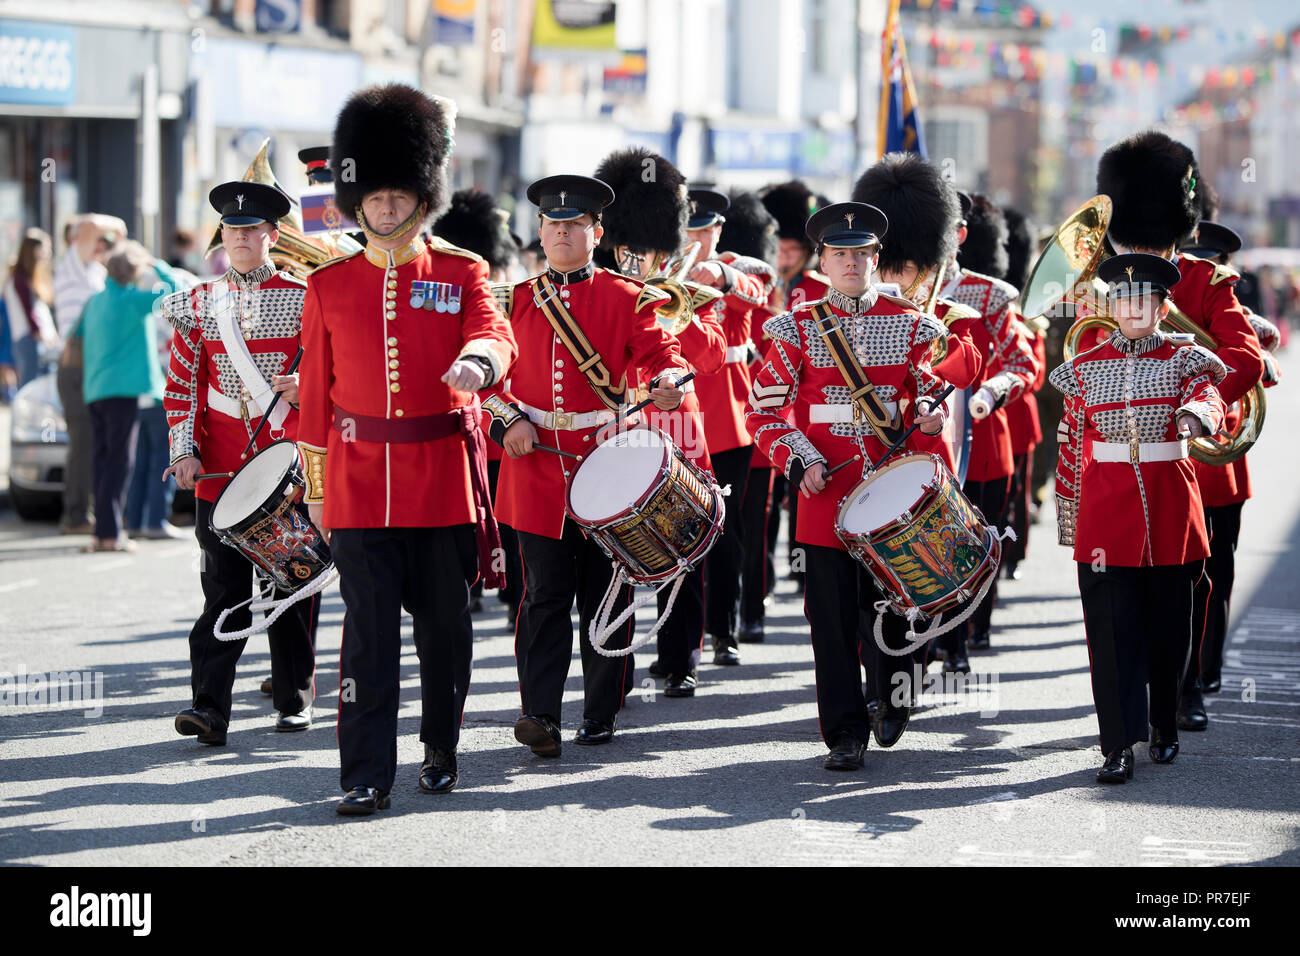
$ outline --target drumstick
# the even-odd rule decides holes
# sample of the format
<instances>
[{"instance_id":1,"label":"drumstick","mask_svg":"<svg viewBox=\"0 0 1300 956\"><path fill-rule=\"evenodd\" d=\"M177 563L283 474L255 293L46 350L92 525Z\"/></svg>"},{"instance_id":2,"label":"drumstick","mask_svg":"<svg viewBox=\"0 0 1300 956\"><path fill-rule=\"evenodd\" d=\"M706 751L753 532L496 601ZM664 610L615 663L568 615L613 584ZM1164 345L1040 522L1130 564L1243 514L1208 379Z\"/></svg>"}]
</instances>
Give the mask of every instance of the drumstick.
<instances>
[{"instance_id":1,"label":"drumstick","mask_svg":"<svg viewBox=\"0 0 1300 956\"><path fill-rule=\"evenodd\" d=\"M230 478L234 476L236 472L219 473L206 473L196 475L193 480L196 482L203 480L217 478Z\"/></svg>"},{"instance_id":2,"label":"drumstick","mask_svg":"<svg viewBox=\"0 0 1300 956\"><path fill-rule=\"evenodd\" d=\"M617 424L625 419L629 416L643 409L653 403L653 399L648 397L620 414L616 418L611 424ZM692 371L680 379L676 381L672 387L677 388L689 382L695 377L696 373Z\"/></svg>"},{"instance_id":3,"label":"drumstick","mask_svg":"<svg viewBox=\"0 0 1300 956\"><path fill-rule=\"evenodd\" d=\"M913 425L909 427L871 467L872 471L878 470L882 464L904 444L906 440L918 427L918 423L914 421ZM930 405L931 411L943 403L954 388L954 384L949 384Z\"/></svg>"},{"instance_id":4,"label":"drumstick","mask_svg":"<svg viewBox=\"0 0 1300 956\"><path fill-rule=\"evenodd\" d=\"M249 451L255 447L257 439L261 431L282 395L282 392L275 392L252 435L248 444L240 456L242 462L246 459ZM304 348L300 347L285 373L287 375L292 375L298 367L304 352Z\"/></svg>"},{"instance_id":5,"label":"drumstick","mask_svg":"<svg viewBox=\"0 0 1300 956\"><path fill-rule=\"evenodd\" d=\"M849 465L861 460L861 455L859 454L829 469L825 474L825 478L829 479L833 474Z\"/></svg>"},{"instance_id":6,"label":"drumstick","mask_svg":"<svg viewBox=\"0 0 1300 956\"><path fill-rule=\"evenodd\" d=\"M583 456L565 451L560 449L536 443L534 443L533 448L581 461Z\"/></svg>"}]
</instances>

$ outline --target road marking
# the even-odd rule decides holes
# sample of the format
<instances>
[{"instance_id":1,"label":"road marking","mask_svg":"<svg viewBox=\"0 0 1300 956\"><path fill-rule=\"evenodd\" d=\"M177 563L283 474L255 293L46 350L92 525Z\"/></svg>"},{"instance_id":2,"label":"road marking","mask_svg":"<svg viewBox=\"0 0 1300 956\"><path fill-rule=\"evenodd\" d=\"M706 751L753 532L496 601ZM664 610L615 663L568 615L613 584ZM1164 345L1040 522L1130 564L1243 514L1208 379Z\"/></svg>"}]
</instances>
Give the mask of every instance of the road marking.
<instances>
[{"instance_id":1,"label":"road marking","mask_svg":"<svg viewBox=\"0 0 1300 956\"><path fill-rule=\"evenodd\" d=\"M1091 850L1082 850L1072 853L1059 853L1029 849L1005 851L981 849L980 845L964 845L957 850L955 856L948 861L951 865L968 866L987 866L992 865L1015 866L1031 863L1048 863L1079 866L1096 865L1096 853Z\"/></svg>"},{"instance_id":2,"label":"road marking","mask_svg":"<svg viewBox=\"0 0 1300 956\"><path fill-rule=\"evenodd\" d=\"M7 593L34 586L39 585L39 579L25 579L2 585L0 585L0 593Z\"/></svg>"},{"instance_id":3,"label":"road marking","mask_svg":"<svg viewBox=\"0 0 1300 956\"><path fill-rule=\"evenodd\" d=\"M1142 840L1141 861L1143 865L1154 866L1196 865L1209 866L1232 862L1247 862L1253 859L1252 844L1232 841L1210 841L1171 839L1148 834Z\"/></svg>"}]
</instances>

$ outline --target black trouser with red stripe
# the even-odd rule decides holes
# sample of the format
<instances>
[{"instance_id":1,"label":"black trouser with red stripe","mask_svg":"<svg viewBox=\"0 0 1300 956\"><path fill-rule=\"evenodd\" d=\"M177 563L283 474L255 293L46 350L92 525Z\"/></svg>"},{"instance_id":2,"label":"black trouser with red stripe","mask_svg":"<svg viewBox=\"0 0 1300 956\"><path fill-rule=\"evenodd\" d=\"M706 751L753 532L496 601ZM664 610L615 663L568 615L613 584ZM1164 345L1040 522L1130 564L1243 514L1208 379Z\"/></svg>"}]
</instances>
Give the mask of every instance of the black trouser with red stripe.
<instances>
[{"instance_id":1,"label":"black trouser with red stripe","mask_svg":"<svg viewBox=\"0 0 1300 956\"><path fill-rule=\"evenodd\" d=\"M503 555L506 586L498 591L498 596L502 603L517 608L523 596L523 574L517 536L513 529L503 524L498 524ZM501 462L489 460L488 465L489 491L492 501L495 502ZM483 592L481 577L472 587L472 595L478 598Z\"/></svg>"},{"instance_id":2,"label":"black trouser with red stripe","mask_svg":"<svg viewBox=\"0 0 1300 956\"><path fill-rule=\"evenodd\" d=\"M767 533L769 508L774 470L770 467L752 468L748 477L742 506L743 542L743 566L740 594L740 619L742 623L751 624L762 623L765 616L765 600L771 573L771 554Z\"/></svg>"},{"instance_id":3,"label":"black trouser with red stripe","mask_svg":"<svg viewBox=\"0 0 1300 956\"><path fill-rule=\"evenodd\" d=\"M564 686L572 657L574 635L570 615L576 598L579 611L579 641L584 679L584 718L612 724L621 707L634 663L632 655L610 658L598 654L589 641L589 630L613 576L612 562L594 541L585 537L577 525L565 518L561 539L518 531L525 578L525 593L517 621L515 650L524 715L548 716L559 723ZM609 650L628 647L635 622L630 618L604 644ZM623 584L609 619L614 621L631 600L631 587Z\"/></svg>"},{"instance_id":4,"label":"black trouser with red stripe","mask_svg":"<svg viewBox=\"0 0 1300 956\"><path fill-rule=\"evenodd\" d=\"M214 637L213 628L221 612L247 601L253 594L254 566L242 553L222 542L211 528L212 503L196 497L195 532L201 551L200 579L205 601L203 610L189 634L193 707L214 707L229 724L232 707L232 690L238 661L249 639L222 641ZM294 714L309 708L314 698L314 646L320 599L319 594L297 602L266 630L270 654L274 705L281 714ZM229 616L222 626L223 632L240 631L252 625L252 615L247 606ZM284 596L278 589L273 596Z\"/></svg>"},{"instance_id":5,"label":"black trouser with red stripe","mask_svg":"<svg viewBox=\"0 0 1300 956\"><path fill-rule=\"evenodd\" d=\"M660 666L669 674L679 676L695 671L700 658L705 627L705 585L703 567L697 566L685 575L674 601L672 611L657 634ZM658 592L656 599L658 614L662 616L675 584L671 584Z\"/></svg>"},{"instance_id":6,"label":"black trouser with red stripe","mask_svg":"<svg viewBox=\"0 0 1300 956\"><path fill-rule=\"evenodd\" d=\"M839 734L848 732L865 744L871 731L863 678L863 659L871 659L868 675L875 685L867 690L885 707L909 706L917 691L912 686L912 657L886 655L876 646L872 632L876 615L873 605L884 597L866 569L844 550L829 547L800 544L805 553L807 581L803 611L809 623L814 655L819 723L823 740L831 747ZM906 646L907 620L886 610L881 633L888 647ZM860 615L866 622L866 638L859 647Z\"/></svg>"},{"instance_id":7,"label":"black trouser with red stripe","mask_svg":"<svg viewBox=\"0 0 1300 956\"><path fill-rule=\"evenodd\" d=\"M400 696L401 613L404 607L413 617L413 639L419 661L421 696L420 741L439 749L456 750L471 671L472 629L469 607L469 585L479 574L474 525L465 524L443 527L333 529L330 545L340 576L340 588L346 608L340 659L340 697L338 723L341 787L346 791L361 785L391 792L396 776L398 715Z\"/></svg>"},{"instance_id":8,"label":"black trouser with red stripe","mask_svg":"<svg viewBox=\"0 0 1300 956\"><path fill-rule=\"evenodd\" d=\"M1010 475L985 481L967 480L963 486L963 493L982 513L986 523L1000 532L1005 526ZM933 643L946 652L963 651L971 636L989 632L991 615L996 598L998 574L995 570L988 591L976 610L964 623L935 639Z\"/></svg>"},{"instance_id":9,"label":"black trouser with red stripe","mask_svg":"<svg viewBox=\"0 0 1300 956\"><path fill-rule=\"evenodd\" d=\"M1198 679L1205 680L1221 679L1222 660L1233 585L1235 577L1235 552L1239 535L1243 501L1225 506L1205 507L1204 512L1206 525L1210 535L1210 554L1205 563L1205 572L1195 585L1192 656L1184 681L1183 691L1192 689Z\"/></svg>"},{"instance_id":10,"label":"black trouser with red stripe","mask_svg":"<svg viewBox=\"0 0 1300 956\"><path fill-rule=\"evenodd\" d=\"M703 567L707 630L716 646L735 646L737 608L745 551L743 506L749 477L753 446L749 445L710 455L717 484L724 488L731 485L730 495L725 499L726 515L722 532L705 559Z\"/></svg>"},{"instance_id":11,"label":"black trouser with red stripe","mask_svg":"<svg viewBox=\"0 0 1300 956\"><path fill-rule=\"evenodd\" d=\"M1003 542L1003 564L1015 565L1024 560L1027 555L1027 541L1030 525L1029 516L1031 500L1030 472L1032 451L1014 456L1014 469L1011 479L1006 517L1006 522L1015 531L1016 539Z\"/></svg>"},{"instance_id":12,"label":"black trouser with red stripe","mask_svg":"<svg viewBox=\"0 0 1300 956\"><path fill-rule=\"evenodd\" d=\"M1102 753L1107 756L1148 737L1148 724L1158 729L1166 740L1177 740L1177 711L1180 687L1191 651L1193 588L1203 566L1202 560L1184 564L1147 567L1113 567L1095 571L1089 563L1078 562L1078 575Z\"/></svg>"}]
</instances>

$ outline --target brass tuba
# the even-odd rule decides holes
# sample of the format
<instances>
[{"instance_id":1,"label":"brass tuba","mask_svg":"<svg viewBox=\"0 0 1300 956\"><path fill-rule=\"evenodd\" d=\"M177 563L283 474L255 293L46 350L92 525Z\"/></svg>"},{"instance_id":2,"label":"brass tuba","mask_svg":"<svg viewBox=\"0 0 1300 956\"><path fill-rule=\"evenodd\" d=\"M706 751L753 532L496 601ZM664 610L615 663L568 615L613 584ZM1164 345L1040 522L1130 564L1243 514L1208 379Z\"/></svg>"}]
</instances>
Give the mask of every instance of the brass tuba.
<instances>
[{"instance_id":1,"label":"brass tuba","mask_svg":"<svg viewBox=\"0 0 1300 956\"><path fill-rule=\"evenodd\" d=\"M324 239L303 235L300 218L293 210L300 205L277 181L269 165L268 152L270 141L269 137L263 143L242 179L246 182L255 182L272 186L287 196L291 204L291 211L278 222L279 238L270 250L270 256L276 267L302 278L329 259L359 251L362 247L348 235L342 234ZM205 258L222 245L221 228L219 224L204 254Z\"/></svg>"},{"instance_id":2,"label":"brass tuba","mask_svg":"<svg viewBox=\"0 0 1300 956\"><path fill-rule=\"evenodd\" d=\"M690 325L696 311L723 297L718 291L686 280L698 256L701 246L700 242L693 242L680 252L666 258L644 283L670 295L669 301L656 307L655 312L661 325L671 334L678 335Z\"/></svg>"},{"instance_id":3,"label":"brass tuba","mask_svg":"<svg viewBox=\"0 0 1300 956\"><path fill-rule=\"evenodd\" d=\"M1097 333L1111 334L1119 325L1105 314L1106 287L1095 275L1101 262L1115 253L1106 236L1112 210L1110 198L1099 194L1086 202L1061 225L1036 262L1021 297L1021 312L1027 322L1037 319L1066 302L1087 313L1074 321L1065 335L1064 355L1067 362L1077 354L1082 343L1092 342ZM1260 435L1265 418L1266 404L1262 384L1258 383L1237 402L1241 417L1235 430L1197 439L1190 446L1191 457L1207 465L1226 465L1244 455ZM1215 352L1219 344L1203 329L1169 300L1169 311L1163 323L1179 333L1191 334L1197 344Z\"/></svg>"}]
</instances>

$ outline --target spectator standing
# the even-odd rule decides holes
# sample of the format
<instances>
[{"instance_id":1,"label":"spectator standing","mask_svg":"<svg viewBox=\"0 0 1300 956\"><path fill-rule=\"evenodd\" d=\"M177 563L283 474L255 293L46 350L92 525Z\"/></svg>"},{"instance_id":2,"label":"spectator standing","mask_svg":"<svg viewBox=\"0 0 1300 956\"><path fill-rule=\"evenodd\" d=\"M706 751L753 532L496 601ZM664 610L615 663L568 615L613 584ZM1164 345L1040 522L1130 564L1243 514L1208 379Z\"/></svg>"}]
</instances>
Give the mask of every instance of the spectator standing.
<instances>
[{"instance_id":1,"label":"spectator standing","mask_svg":"<svg viewBox=\"0 0 1300 956\"><path fill-rule=\"evenodd\" d=\"M58 346L60 339L50 305L53 298L51 271L52 246L49 235L39 229L28 229L20 245L16 259L11 267L3 291L4 309L8 320L13 361L17 374L17 388L21 387L39 375L42 367L42 349L52 349Z\"/></svg>"}]
</instances>

